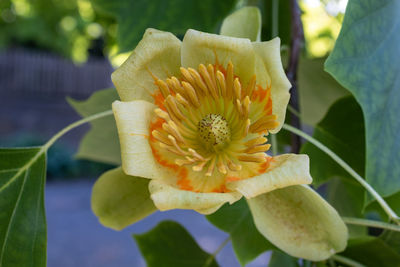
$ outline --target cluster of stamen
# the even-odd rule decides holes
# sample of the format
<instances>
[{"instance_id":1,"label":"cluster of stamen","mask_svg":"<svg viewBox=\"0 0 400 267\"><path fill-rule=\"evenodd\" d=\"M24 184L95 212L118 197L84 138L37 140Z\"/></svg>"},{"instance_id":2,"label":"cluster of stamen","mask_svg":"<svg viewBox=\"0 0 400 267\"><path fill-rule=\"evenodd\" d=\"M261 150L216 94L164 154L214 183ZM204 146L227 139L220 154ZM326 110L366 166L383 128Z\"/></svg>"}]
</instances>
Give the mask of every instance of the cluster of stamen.
<instances>
[{"instance_id":1,"label":"cluster of stamen","mask_svg":"<svg viewBox=\"0 0 400 267\"><path fill-rule=\"evenodd\" d=\"M222 174L240 171L245 164L261 164L267 161L266 151L270 148L264 135L277 126L276 116L272 114L272 105L268 88L264 89L257 85L255 75L251 78L246 87L242 86L240 79L234 75L233 64L229 63L226 69L218 64L206 66L200 63L198 70L191 68L181 68L181 77L171 77L165 80L154 78L159 90L154 96L158 108L154 110L160 120L159 127L152 127L152 134L160 148L171 153L174 163L179 166L191 165L192 170L196 172L205 171L205 175L211 176L215 170Z\"/></svg>"}]
</instances>

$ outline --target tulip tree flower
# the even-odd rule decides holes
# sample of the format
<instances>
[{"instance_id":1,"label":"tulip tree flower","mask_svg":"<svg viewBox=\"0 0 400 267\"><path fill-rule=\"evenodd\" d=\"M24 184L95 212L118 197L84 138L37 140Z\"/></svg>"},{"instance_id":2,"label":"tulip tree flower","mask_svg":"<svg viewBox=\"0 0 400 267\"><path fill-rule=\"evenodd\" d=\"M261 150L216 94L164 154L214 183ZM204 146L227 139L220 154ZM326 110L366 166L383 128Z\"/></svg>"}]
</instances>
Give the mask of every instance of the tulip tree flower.
<instances>
[{"instance_id":1,"label":"tulip tree flower","mask_svg":"<svg viewBox=\"0 0 400 267\"><path fill-rule=\"evenodd\" d=\"M125 63L112 74L112 79L122 100L112 103L118 130L122 156L122 168L126 175L151 179L148 188L155 206L162 211L174 209L191 209L203 214L210 214L216 211L225 203L234 203L244 196L247 200L257 229L275 245L291 255L312 260L322 260L345 248L347 240L347 229L337 213L326 201L306 185L313 181L309 173L309 159L307 155L285 154L272 157L266 153L271 146L267 143L268 133L278 133L283 124L291 86L283 70L280 55L280 38L265 42L252 42L248 39L206 33L193 30L187 30L182 42L171 33L148 28L140 42Z\"/></svg>"}]
</instances>

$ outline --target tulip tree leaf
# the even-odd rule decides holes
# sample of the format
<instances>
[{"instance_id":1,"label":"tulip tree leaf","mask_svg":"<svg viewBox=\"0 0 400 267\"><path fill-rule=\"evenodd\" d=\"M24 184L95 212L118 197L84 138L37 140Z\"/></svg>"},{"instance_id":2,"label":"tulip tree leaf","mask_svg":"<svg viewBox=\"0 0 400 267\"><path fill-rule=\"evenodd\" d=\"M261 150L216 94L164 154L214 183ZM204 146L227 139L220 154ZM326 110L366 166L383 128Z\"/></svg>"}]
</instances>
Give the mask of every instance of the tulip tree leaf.
<instances>
[{"instance_id":1,"label":"tulip tree leaf","mask_svg":"<svg viewBox=\"0 0 400 267\"><path fill-rule=\"evenodd\" d=\"M345 256L365 265L366 266L371 266L390 267L397 266L400 262L400 253L392 248L381 239L375 237L367 236L349 240L348 245L346 249L341 255Z\"/></svg>"},{"instance_id":2,"label":"tulip tree leaf","mask_svg":"<svg viewBox=\"0 0 400 267\"><path fill-rule=\"evenodd\" d=\"M245 265L256 258L259 255L265 251L275 248L274 246L259 233L254 224L250 210L245 200L243 199L231 205L226 204L216 212L206 217L210 222L220 229L230 234L234 250L239 261L243 265Z\"/></svg>"},{"instance_id":3,"label":"tulip tree leaf","mask_svg":"<svg viewBox=\"0 0 400 267\"><path fill-rule=\"evenodd\" d=\"M299 101L301 113L301 120L307 124L314 125L322 119L333 103L342 97L349 94L349 92L327 73L322 69L326 58L309 59L305 57L301 57L299 63L298 80L299 88Z\"/></svg>"},{"instance_id":4,"label":"tulip tree leaf","mask_svg":"<svg viewBox=\"0 0 400 267\"><path fill-rule=\"evenodd\" d=\"M349 1L341 30L333 51L325 63L326 70L346 88L350 90L360 104L364 113L366 132L366 179L378 193L384 196L388 196L400 191L400 165L395 163L400 162L400 139L398 134L400 130L400 121L398 117L400 110L400 65L398 61L400 57L400 17L398 13L400 9L400 1L386 0L355 0Z\"/></svg>"},{"instance_id":5,"label":"tulip tree leaf","mask_svg":"<svg viewBox=\"0 0 400 267\"><path fill-rule=\"evenodd\" d=\"M143 234L133 235L138 245L140 250L146 261L148 267L170 266L179 267L196 266L201 267L205 266L214 267L218 266L213 256L202 250L190 234L178 223L171 221L164 221L148 232Z\"/></svg>"},{"instance_id":6,"label":"tulip tree leaf","mask_svg":"<svg viewBox=\"0 0 400 267\"><path fill-rule=\"evenodd\" d=\"M36 267L46 266L46 222L44 204L44 189L46 169L46 156L44 151L40 148L4 148L0 149L0 266L4 267L13 266L27 266Z\"/></svg>"},{"instance_id":7,"label":"tulip tree leaf","mask_svg":"<svg viewBox=\"0 0 400 267\"><path fill-rule=\"evenodd\" d=\"M297 263L297 259L291 256L290 256L283 252L278 250L274 250L271 255L270 262L269 260L268 267L283 267L281 266L290 267L295 267L299 266Z\"/></svg>"},{"instance_id":8,"label":"tulip tree leaf","mask_svg":"<svg viewBox=\"0 0 400 267\"><path fill-rule=\"evenodd\" d=\"M120 167L104 173L96 182L93 188L91 201L94 214L98 217L100 222L105 226L109 227L116 230L120 230L146 217L156 211L148 189L149 179L131 176L125 174Z\"/></svg>"},{"instance_id":9,"label":"tulip tree leaf","mask_svg":"<svg viewBox=\"0 0 400 267\"><path fill-rule=\"evenodd\" d=\"M120 148L117 129L113 116L106 116L108 117L101 118L91 122L91 128L87 134L82 139L76 157L82 159L86 159L105 163L118 165L121 163ZM87 101L77 101L70 98L66 98L69 103L82 117L86 117L104 111L110 110L112 102L119 99L117 92L114 88L96 91Z\"/></svg>"},{"instance_id":10,"label":"tulip tree leaf","mask_svg":"<svg viewBox=\"0 0 400 267\"><path fill-rule=\"evenodd\" d=\"M171 0L167 1L161 0L150 1L142 0L116 0L112 1L104 0L91 0L95 8L116 18L118 23L117 41L121 52L131 51L142 37L146 28L154 28L171 32L177 35L183 35L187 29L191 28L202 31L211 32L215 32L217 24L231 11L237 0L216 1L212 0L204 0L200 1L192 0Z\"/></svg>"},{"instance_id":11,"label":"tulip tree leaf","mask_svg":"<svg viewBox=\"0 0 400 267\"><path fill-rule=\"evenodd\" d=\"M349 96L336 101L331 107L322 121L315 126L313 137L328 147L352 167L359 175L364 175L365 153L365 147L364 126L362 112L359 106L353 97ZM305 143L302 148L301 153L309 154L310 160L310 171L313 178L313 183L317 186L334 177L351 177L344 169L318 148L310 143Z\"/></svg>"}]
</instances>

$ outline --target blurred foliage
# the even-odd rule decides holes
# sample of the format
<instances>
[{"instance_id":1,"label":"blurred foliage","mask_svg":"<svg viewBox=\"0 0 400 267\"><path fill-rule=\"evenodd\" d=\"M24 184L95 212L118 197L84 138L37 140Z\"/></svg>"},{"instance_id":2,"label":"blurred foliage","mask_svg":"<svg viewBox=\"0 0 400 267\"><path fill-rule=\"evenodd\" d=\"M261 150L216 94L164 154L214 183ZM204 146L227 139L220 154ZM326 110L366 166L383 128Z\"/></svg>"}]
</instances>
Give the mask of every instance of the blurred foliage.
<instances>
[{"instance_id":1,"label":"blurred foliage","mask_svg":"<svg viewBox=\"0 0 400 267\"><path fill-rule=\"evenodd\" d=\"M114 42L115 30L116 26L113 20L95 13L89 0L71 0L67 1L55 0L37 0L33 1L25 0L1 0L0 5L0 47L4 49L8 47L21 46L53 52L72 59L77 62L82 62L87 59L89 50L94 54L101 55L103 47L102 39L107 39L107 46L112 46Z\"/></svg>"}]
</instances>

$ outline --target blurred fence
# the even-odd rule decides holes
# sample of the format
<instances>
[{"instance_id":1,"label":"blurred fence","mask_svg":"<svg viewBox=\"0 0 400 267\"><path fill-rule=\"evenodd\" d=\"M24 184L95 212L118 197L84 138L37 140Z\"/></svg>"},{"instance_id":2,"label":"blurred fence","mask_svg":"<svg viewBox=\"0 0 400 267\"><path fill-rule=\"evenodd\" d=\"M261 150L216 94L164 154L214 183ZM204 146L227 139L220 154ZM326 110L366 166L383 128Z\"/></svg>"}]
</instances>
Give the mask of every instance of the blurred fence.
<instances>
[{"instance_id":1,"label":"blurred fence","mask_svg":"<svg viewBox=\"0 0 400 267\"><path fill-rule=\"evenodd\" d=\"M112 86L110 76L112 68L109 62L105 59L90 59L85 64L77 65L63 58L44 52L40 52L21 49L13 49L0 53L0 91L5 92L31 92L36 93L69 95L81 97L89 96L94 91Z\"/></svg>"}]
</instances>

